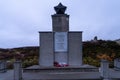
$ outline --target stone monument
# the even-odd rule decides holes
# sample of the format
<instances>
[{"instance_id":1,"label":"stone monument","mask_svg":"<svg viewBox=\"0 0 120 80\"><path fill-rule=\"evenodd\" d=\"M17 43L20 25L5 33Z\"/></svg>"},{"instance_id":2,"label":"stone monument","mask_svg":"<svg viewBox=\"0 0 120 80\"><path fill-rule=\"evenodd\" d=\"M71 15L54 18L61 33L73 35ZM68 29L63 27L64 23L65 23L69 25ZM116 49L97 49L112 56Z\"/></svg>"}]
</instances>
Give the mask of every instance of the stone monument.
<instances>
[{"instance_id":1,"label":"stone monument","mask_svg":"<svg viewBox=\"0 0 120 80\"><path fill-rule=\"evenodd\" d=\"M39 61L39 65L34 65L30 67L24 69L23 72L26 74L31 74L32 76L27 77L24 75L23 77L27 80L42 80L40 79L47 80L58 80L62 79L66 80L70 79L74 80L75 79L91 79L95 78L96 72L98 72L98 68L94 67L95 66L86 65L82 63L82 32L80 31L69 31L69 15L66 14L65 11L68 8L60 3L58 5L54 7L56 13L52 15L52 31L45 31L39 32L40 42L40 46ZM89 72L95 72L95 74L90 75L92 74ZM86 73L89 74L89 73L91 74L87 76Z\"/></svg>"},{"instance_id":2,"label":"stone monument","mask_svg":"<svg viewBox=\"0 0 120 80\"><path fill-rule=\"evenodd\" d=\"M39 32L40 36L40 45L39 62L39 66L48 67L56 66L60 67L65 66L63 67L68 66L81 66L82 64L82 32L80 31L69 31L69 14L68 16L65 12L67 8L67 7L63 5L60 2L58 5L54 7L54 8L56 12L56 13L52 15L52 31L47 31Z\"/></svg>"}]
</instances>

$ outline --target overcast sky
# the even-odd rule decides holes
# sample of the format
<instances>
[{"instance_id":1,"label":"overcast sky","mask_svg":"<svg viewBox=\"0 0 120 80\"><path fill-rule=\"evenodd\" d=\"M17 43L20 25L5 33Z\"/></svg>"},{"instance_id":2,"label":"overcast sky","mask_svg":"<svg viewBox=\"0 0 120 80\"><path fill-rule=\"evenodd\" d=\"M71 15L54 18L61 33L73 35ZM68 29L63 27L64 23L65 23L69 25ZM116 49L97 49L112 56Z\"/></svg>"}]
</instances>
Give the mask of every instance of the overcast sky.
<instances>
[{"instance_id":1,"label":"overcast sky","mask_svg":"<svg viewBox=\"0 0 120 80\"><path fill-rule=\"evenodd\" d=\"M51 19L51 15L55 13L55 12L53 8L54 6L58 5L59 2L62 2L63 5L67 6L67 9L66 13L70 15L70 30L73 31L83 31L83 41L90 40L94 38L94 36L98 36L98 39L111 40L119 39L120 37L120 0L0 0L0 48L9 48L27 46L38 46L39 44L39 36L38 32L41 31L51 31L52 29Z\"/></svg>"}]
</instances>

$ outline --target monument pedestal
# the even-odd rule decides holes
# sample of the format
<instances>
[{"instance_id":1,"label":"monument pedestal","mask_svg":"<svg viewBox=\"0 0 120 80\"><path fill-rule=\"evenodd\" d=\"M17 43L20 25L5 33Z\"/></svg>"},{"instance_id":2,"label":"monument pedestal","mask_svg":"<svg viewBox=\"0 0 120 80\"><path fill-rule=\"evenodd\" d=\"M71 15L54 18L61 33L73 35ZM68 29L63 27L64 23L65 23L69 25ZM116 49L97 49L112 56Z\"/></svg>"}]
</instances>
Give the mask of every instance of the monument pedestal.
<instances>
[{"instance_id":1,"label":"monument pedestal","mask_svg":"<svg viewBox=\"0 0 120 80\"><path fill-rule=\"evenodd\" d=\"M56 62L60 64L68 64L70 66L81 66L82 64L82 32L80 31L76 31L60 32L52 32L48 31L50 32L40 32L40 46L39 61L39 65L42 66L48 67L49 66L54 66L54 62Z\"/></svg>"}]
</instances>

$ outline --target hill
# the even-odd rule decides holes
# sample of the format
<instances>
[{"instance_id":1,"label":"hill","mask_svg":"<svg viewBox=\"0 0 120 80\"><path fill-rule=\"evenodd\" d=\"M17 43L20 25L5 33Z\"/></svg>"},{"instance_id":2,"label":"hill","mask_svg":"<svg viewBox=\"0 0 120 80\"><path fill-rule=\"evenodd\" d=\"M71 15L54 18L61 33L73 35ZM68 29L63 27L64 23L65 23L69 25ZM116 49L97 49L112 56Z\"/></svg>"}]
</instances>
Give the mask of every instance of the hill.
<instances>
[{"instance_id":1,"label":"hill","mask_svg":"<svg viewBox=\"0 0 120 80\"><path fill-rule=\"evenodd\" d=\"M114 41L117 42L120 46L120 39L118 39L116 40Z\"/></svg>"},{"instance_id":2,"label":"hill","mask_svg":"<svg viewBox=\"0 0 120 80\"><path fill-rule=\"evenodd\" d=\"M93 57L94 58L98 58L95 56L105 54L109 56L109 57L113 55L114 53L114 58L119 57L120 57L120 45L119 45L114 41L107 41L103 40L99 40L96 42L89 41L83 42L83 49L84 57L89 56Z\"/></svg>"},{"instance_id":3,"label":"hill","mask_svg":"<svg viewBox=\"0 0 120 80\"><path fill-rule=\"evenodd\" d=\"M38 58L39 54L38 56L39 52L39 47L38 46L34 46L32 47L22 47L18 48L6 49L0 49L0 60L5 59L8 61L8 67L11 68L13 67L13 63L15 60L15 58L19 58L22 59L23 65L23 67L27 67L33 65L38 64Z\"/></svg>"},{"instance_id":4,"label":"hill","mask_svg":"<svg viewBox=\"0 0 120 80\"><path fill-rule=\"evenodd\" d=\"M83 42L83 58L84 56L83 60L84 58L84 63L90 64L93 65L99 66L99 61L102 59L106 59L110 61L113 61L115 58L120 57L120 45L119 45L114 41L107 40L109 41L102 40L97 40L96 42L92 41L89 41Z\"/></svg>"},{"instance_id":5,"label":"hill","mask_svg":"<svg viewBox=\"0 0 120 80\"><path fill-rule=\"evenodd\" d=\"M120 57L120 45L119 45L114 41L96 40L98 41L93 42L95 41L87 41L83 42L83 59L84 63L93 65L98 66L99 66L99 63L100 59L106 59L110 61L113 61L114 59L115 58ZM31 47L22 47L18 48L6 49L0 49L0 59L4 59L8 60L10 64L8 65L11 67L13 66L11 66L15 59L15 58L19 58L22 59L23 65L23 67L25 67L33 65L38 64L39 51L39 47L38 46L35 46Z\"/></svg>"}]
</instances>

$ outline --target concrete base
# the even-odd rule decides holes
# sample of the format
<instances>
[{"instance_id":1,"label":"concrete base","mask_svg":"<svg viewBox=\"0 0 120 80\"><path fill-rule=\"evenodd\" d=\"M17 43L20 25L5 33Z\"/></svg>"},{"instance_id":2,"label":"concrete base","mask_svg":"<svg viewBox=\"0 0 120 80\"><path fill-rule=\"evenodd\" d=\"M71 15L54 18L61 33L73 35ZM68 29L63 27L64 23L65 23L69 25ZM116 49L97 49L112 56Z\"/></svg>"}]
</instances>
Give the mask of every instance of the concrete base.
<instances>
[{"instance_id":1,"label":"concrete base","mask_svg":"<svg viewBox=\"0 0 120 80\"><path fill-rule=\"evenodd\" d=\"M97 72L90 72L88 73L89 72L77 73L71 73L73 72L65 73L54 73L56 74L50 73L48 73L44 74L46 73L42 73L38 72L40 73L25 73L23 77L24 80L101 80L100 76L98 75L101 75ZM25 76L27 75L32 75L30 76Z\"/></svg>"},{"instance_id":2,"label":"concrete base","mask_svg":"<svg viewBox=\"0 0 120 80\"><path fill-rule=\"evenodd\" d=\"M97 68L93 66L87 65L78 66L74 66L60 67L51 67L53 66L48 67L44 67L37 65L35 65L24 69L23 71L26 72L94 72L99 71L98 68Z\"/></svg>"},{"instance_id":3,"label":"concrete base","mask_svg":"<svg viewBox=\"0 0 120 80\"><path fill-rule=\"evenodd\" d=\"M77 67L73 66L63 67L43 67L36 65L29 67L24 69L23 72L24 74L23 78L27 80L42 80L40 79L45 80L43 79L48 80L46 79L53 80L59 80L63 79L66 80L70 79L74 80L77 79L81 80L88 79L86 80L93 79L91 80L97 79L99 80L100 78L100 74L98 70L99 69L93 66L88 65L84 65ZM24 75L28 75L28 74L31 75L33 75L28 77Z\"/></svg>"}]
</instances>

